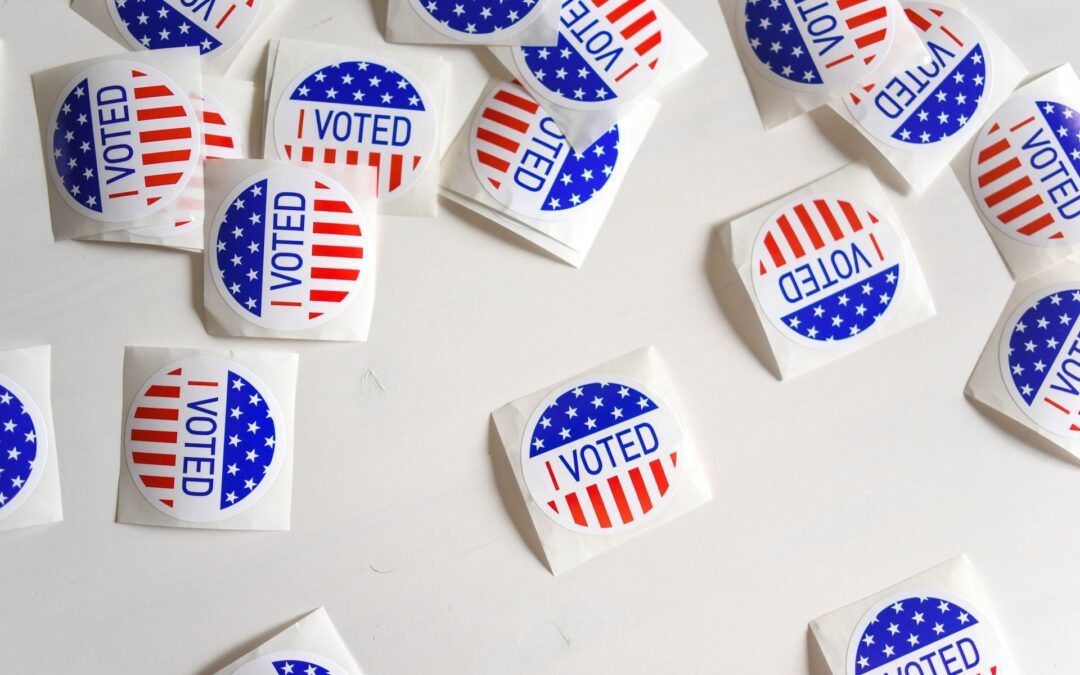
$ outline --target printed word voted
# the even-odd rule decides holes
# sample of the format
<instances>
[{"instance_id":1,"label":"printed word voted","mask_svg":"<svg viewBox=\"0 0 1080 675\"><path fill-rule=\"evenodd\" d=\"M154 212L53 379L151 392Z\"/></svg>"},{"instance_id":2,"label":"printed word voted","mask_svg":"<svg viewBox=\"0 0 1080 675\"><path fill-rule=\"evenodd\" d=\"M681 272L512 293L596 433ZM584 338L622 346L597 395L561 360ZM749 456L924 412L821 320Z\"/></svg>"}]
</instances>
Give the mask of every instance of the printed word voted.
<instances>
[{"instance_id":1,"label":"printed word voted","mask_svg":"<svg viewBox=\"0 0 1080 675\"><path fill-rule=\"evenodd\" d=\"M606 434L599 438L590 439L580 445L559 452L558 461L572 480L576 483L581 482L583 476L597 476L606 470L615 470L621 465L629 464L659 450L660 443L655 429L649 422L641 422Z\"/></svg>"},{"instance_id":2,"label":"printed word voted","mask_svg":"<svg viewBox=\"0 0 1080 675\"><path fill-rule=\"evenodd\" d=\"M335 141L380 146L400 147L408 145L412 137L412 120L404 116L357 111L335 110L316 106L313 110L316 123L316 130L319 140L326 141L331 136Z\"/></svg>"},{"instance_id":3,"label":"printed word voted","mask_svg":"<svg viewBox=\"0 0 1080 675\"><path fill-rule=\"evenodd\" d=\"M183 447L184 452L181 463L181 489L186 494L198 497L209 495L213 492L215 483L214 477L217 451L218 413L219 397L211 398L189 402L187 406L187 415L184 427L187 433Z\"/></svg>"},{"instance_id":4,"label":"printed word voted","mask_svg":"<svg viewBox=\"0 0 1080 675\"><path fill-rule=\"evenodd\" d=\"M826 291L840 283L849 279L861 277L867 270L871 270L874 266L870 259L862 250L857 242L851 241L847 247L841 247L819 256L815 259L780 275L777 280L781 294L788 303L796 303Z\"/></svg>"},{"instance_id":5,"label":"printed word voted","mask_svg":"<svg viewBox=\"0 0 1080 675\"><path fill-rule=\"evenodd\" d=\"M544 117L539 123L540 134L534 135L530 138L514 175L514 180L517 185L531 192L539 192L545 188L558 164L569 152L569 147L552 117Z\"/></svg>"},{"instance_id":6,"label":"printed word voted","mask_svg":"<svg viewBox=\"0 0 1080 675\"><path fill-rule=\"evenodd\" d=\"M874 671L874 675L990 675L989 671L984 674L978 672L981 659L977 644L972 640L965 637L944 646L935 645L922 654L913 654L904 659Z\"/></svg>"},{"instance_id":7,"label":"printed word voted","mask_svg":"<svg viewBox=\"0 0 1080 675\"><path fill-rule=\"evenodd\" d=\"M1026 160L1054 205L1062 218L1069 220L1080 216L1080 185L1075 167L1069 158L1062 155L1060 145L1050 136L1051 132L1040 125L1023 143L1022 148Z\"/></svg>"},{"instance_id":8,"label":"printed word voted","mask_svg":"<svg viewBox=\"0 0 1080 675\"><path fill-rule=\"evenodd\" d=\"M875 105L882 114L891 119L897 119L911 106L920 100L921 95L941 77L950 71L957 58L957 54L932 40L924 43L931 56L931 63L914 69L908 70L896 76L883 85L880 92L875 96Z\"/></svg>"}]
</instances>

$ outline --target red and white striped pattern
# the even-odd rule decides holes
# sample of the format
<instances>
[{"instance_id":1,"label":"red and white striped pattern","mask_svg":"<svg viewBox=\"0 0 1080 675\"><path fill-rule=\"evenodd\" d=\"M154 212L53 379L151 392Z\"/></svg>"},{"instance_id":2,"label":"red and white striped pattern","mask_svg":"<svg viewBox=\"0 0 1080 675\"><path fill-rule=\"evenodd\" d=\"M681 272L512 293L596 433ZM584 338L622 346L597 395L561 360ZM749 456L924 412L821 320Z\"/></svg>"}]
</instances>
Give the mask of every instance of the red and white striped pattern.
<instances>
[{"instance_id":1,"label":"red and white striped pattern","mask_svg":"<svg viewBox=\"0 0 1080 675\"><path fill-rule=\"evenodd\" d=\"M356 287L360 274L360 265L364 255L359 214L355 214L349 202L328 198L320 198L320 193L331 189L325 183L315 181L316 196L313 206L314 216L310 251L309 278L306 301L271 301L271 305L279 304L300 306L308 309L308 319L315 319L345 300Z\"/></svg>"},{"instance_id":2,"label":"red and white striped pattern","mask_svg":"<svg viewBox=\"0 0 1080 675\"><path fill-rule=\"evenodd\" d=\"M881 55L888 43L889 33L892 29L895 17L889 15L889 4L883 0L834 0L840 18L851 33L851 41L855 49L845 54L829 55L829 60L822 64L825 68L830 69L854 59L860 59L868 65Z\"/></svg>"},{"instance_id":3,"label":"red and white striped pattern","mask_svg":"<svg viewBox=\"0 0 1080 675\"><path fill-rule=\"evenodd\" d=\"M926 17L915 9L909 7L904 9L907 18L919 32L924 34L924 41L930 38L931 33L942 32L948 40L959 48L963 48L965 44L955 33L937 19L944 15L944 11L933 7L927 9L934 16ZM863 100L861 95L856 91L849 94L853 105L858 106ZM860 87L861 91L869 94L876 88L876 84L872 83Z\"/></svg>"},{"instance_id":4,"label":"red and white striped pattern","mask_svg":"<svg viewBox=\"0 0 1080 675\"><path fill-rule=\"evenodd\" d=\"M496 189L500 188L509 169L517 164L516 157L529 136L529 130L545 115L539 105L517 84L503 83L489 98L481 113L475 132L476 142L472 144L476 159L483 168L482 180L488 180Z\"/></svg>"},{"instance_id":5,"label":"red and white striped pattern","mask_svg":"<svg viewBox=\"0 0 1080 675\"><path fill-rule=\"evenodd\" d=\"M803 258L863 231L880 221L870 210L843 199L819 198L796 203L786 209L769 223L762 241L764 249L759 260L759 275L765 275L771 270L776 271L783 270L792 265L802 264ZM884 260L883 252L875 234L869 231L869 238L879 259Z\"/></svg>"},{"instance_id":6,"label":"red and white striped pattern","mask_svg":"<svg viewBox=\"0 0 1080 675\"><path fill-rule=\"evenodd\" d=\"M1043 197L1041 188L1024 170L1019 148L1009 136L1038 123L1034 114L1005 130L1000 123L994 123L975 147L973 177L980 200L985 209L1001 225L1022 236L1044 238L1052 240L1065 238L1052 207Z\"/></svg>"},{"instance_id":7,"label":"red and white striped pattern","mask_svg":"<svg viewBox=\"0 0 1080 675\"><path fill-rule=\"evenodd\" d=\"M658 49L663 41L663 33L660 22L651 2L647 0L592 0L593 5L604 12L604 17L614 30L628 42L637 55L636 59L628 66L615 75L614 82L620 82L640 65L644 65L651 69L656 69L659 60Z\"/></svg>"},{"instance_id":8,"label":"red and white striped pattern","mask_svg":"<svg viewBox=\"0 0 1080 675\"><path fill-rule=\"evenodd\" d=\"M676 471L677 452L672 452L667 455L653 459L647 463L612 475L582 488L561 492L549 459L547 465L550 479L557 494L556 498L547 502L547 506L555 513L568 513L577 526L589 528L607 529L629 524L648 513L666 497L671 486L669 476Z\"/></svg>"},{"instance_id":9,"label":"red and white striped pattern","mask_svg":"<svg viewBox=\"0 0 1080 675\"><path fill-rule=\"evenodd\" d=\"M235 123L233 117L220 101L208 92L204 92L200 114L205 159L238 159L244 157L240 130ZM177 204L179 208L190 213L187 217L179 219L174 223L174 228L185 228L192 223L201 224L205 202L203 165L200 163ZM155 227L155 232L161 235L169 234Z\"/></svg>"}]
</instances>

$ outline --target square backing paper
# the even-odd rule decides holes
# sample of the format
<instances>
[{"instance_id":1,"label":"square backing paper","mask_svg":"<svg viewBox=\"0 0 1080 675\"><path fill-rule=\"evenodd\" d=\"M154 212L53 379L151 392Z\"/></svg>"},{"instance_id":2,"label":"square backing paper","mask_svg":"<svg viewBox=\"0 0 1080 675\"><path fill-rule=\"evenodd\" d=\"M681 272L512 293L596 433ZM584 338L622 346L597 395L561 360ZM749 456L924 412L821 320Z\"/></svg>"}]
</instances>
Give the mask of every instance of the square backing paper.
<instances>
[{"instance_id":1,"label":"square backing paper","mask_svg":"<svg viewBox=\"0 0 1080 675\"><path fill-rule=\"evenodd\" d=\"M345 670L341 675L363 675L361 669L331 620L325 608L320 607L272 638L219 671L214 675L234 675L245 665L259 661L261 657L292 652L308 653L328 659ZM294 675L303 675L303 670L299 670ZM334 671L334 675L338 675L338 671Z\"/></svg>"}]
</instances>

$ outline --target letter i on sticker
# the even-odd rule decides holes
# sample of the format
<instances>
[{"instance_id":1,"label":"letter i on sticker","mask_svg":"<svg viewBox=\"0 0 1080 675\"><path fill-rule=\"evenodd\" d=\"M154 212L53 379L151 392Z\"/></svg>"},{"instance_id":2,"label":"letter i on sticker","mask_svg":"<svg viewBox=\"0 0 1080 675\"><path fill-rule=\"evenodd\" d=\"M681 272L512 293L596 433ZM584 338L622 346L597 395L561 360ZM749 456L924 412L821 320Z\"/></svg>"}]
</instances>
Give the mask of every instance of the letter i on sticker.
<instances>
[{"instance_id":1,"label":"letter i on sticker","mask_svg":"<svg viewBox=\"0 0 1080 675\"><path fill-rule=\"evenodd\" d=\"M745 29L737 32L744 49L750 52L750 60L756 70L774 84L799 91L827 91L849 89L872 72L892 46L897 18L892 4L883 0L739 0L736 19Z\"/></svg>"},{"instance_id":2,"label":"letter i on sticker","mask_svg":"<svg viewBox=\"0 0 1080 675\"><path fill-rule=\"evenodd\" d=\"M1021 303L1005 325L1000 343L999 357L1002 376L1012 398L1029 419L1042 429L1058 436L1080 438L1080 308L1080 284L1071 284L1043 290Z\"/></svg>"},{"instance_id":3,"label":"letter i on sticker","mask_svg":"<svg viewBox=\"0 0 1080 675\"><path fill-rule=\"evenodd\" d=\"M971 161L971 181L976 200L984 216L1000 231L1016 240L1035 246L1070 245L1080 241L1080 142L1080 102L1022 96L1008 102L993 115L976 140Z\"/></svg>"},{"instance_id":4,"label":"letter i on sticker","mask_svg":"<svg viewBox=\"0 0 1080 675\"><path fill-rule=\"evenodd\" d=\"M620 533L638 526L654 518L674 497L683 472L679 454L682 447L682 431L671 409L645 387L622 377L589 377L558 388L537 408L527 426L522 446L522 466L525 483L533 500L545 515L569 530L591 534Z\"/></svg>"},{"instance_id":5,"label":"letter i on sticker","mask_svg":"<svg viewBox=\"0 0 1080 675\"><path fill-rule=\"evenodd\" d=\"M53 116L51 173L61 196L79 214L95 220L110 222L132 221L148 216L172 203L189 183L198 165L201 149L199 123L192 105L179 86L164 74L144 64L121 59L94 63L70 82L63 90Z\"/></svg>"},{"instance_id":6,"label":"letter i on sticker","mask_svg":"<svg viewBox=\"0 0 1080 675\"><path fill-rule=\"evenodd\" d=\"M844 99L849 110L858 122L874 137L893 146L909 149L933 146L956 135L986 109L986 95L991 89L990 51L978 28L964 13L942 5L913 1L905 5L906 16L918 33L931 57L931 63L904 72L889 81L864 85Z\"/></svg>"},{"instance_id":7,"label":"letter i on sticker","mask_svg":"<svg viewBox=\"0 0 1080 675\"><path fill-rule=\"evenodd\" d=\"M846 675L1008 675L1009 670L1002 644L996 632L981 614L966 601L941 591L931 591L926 593L899 593L879 601L861 619L852 635L848 650Z\"/></svg>"},{"instance_id":8,"label":"letter i on sticker","mask_svg":"<svg viewBox=\"0 0 1080 675\"><path fill-rule=\"evenodd\" d=\"M341 185L319 172L304 167L287 165L269 169L242 181L222 205L213 224L210 240L216 244L210 261L216 287L227 304L243 318L266 329L289 331L319 325L338 317L356 297L364 278L367 223L356 201Z\"/></svg>"},{"instance_id":9,"label":"letter i on sticker","mask_svg":"<svg viewBox=\"0 0 1080 675\"><path fill-rule=\"evenodd\" d=\"M33 493L44 471L48 458L48 435L43 416L35 401L15 381L0 373L0 519L9 516L28 500Z\"/></svg>"},{"instance_id":10,"label":"letter i on sticker","mask_svg":"<svg viewBox=\"0 0 1080 675\"><path fill-rule=\"evenodd\" d=\"M105 0L111 15L119 31L133 48L154 50L167 48L198 47L203 55L223 51L238 43L252 25L264 0Z\"/></svg>"},{"instance_id":11,"label":"letter i on sticker","mask_svg":"<svg viewBox=\"0 0 1080 675\"><path fill-rule=\"evenodd\" d=\"M824 196L796 201L775 212L760 230L753 251L753 287L762 310L777 329L789 338L806 346L827 347L857 341L884 318L895 304L906 274L904 249L896 229L883 215L856 200Z\"/></svg>"},{"instance_id":12,"label":"letter i on sticker","mask_svg":"<svg viewBox=\"0 0 1080 675\"><path fill-rule=\"evenodd\" d=\"M174 518L191 522L206 522L224 519L251 507L269 490L284 460L286 425L274 395L256 375L239 364L221 358L200 356L183 359L161 369L144 384L130 407L123 441L130 474L139 491L156 509Z\"/></svg>"}]
</instances>

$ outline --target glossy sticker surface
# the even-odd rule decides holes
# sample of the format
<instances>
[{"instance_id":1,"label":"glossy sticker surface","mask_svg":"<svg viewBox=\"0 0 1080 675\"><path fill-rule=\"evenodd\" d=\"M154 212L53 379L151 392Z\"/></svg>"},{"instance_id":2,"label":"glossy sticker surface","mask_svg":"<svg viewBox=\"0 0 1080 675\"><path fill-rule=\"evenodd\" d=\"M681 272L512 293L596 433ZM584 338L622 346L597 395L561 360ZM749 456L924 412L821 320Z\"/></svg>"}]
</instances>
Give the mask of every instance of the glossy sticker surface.
<instances>
[{"instance_id":1,"label":"glossy sticker surface","mask_svg":"<svg viewBox=\"0 0 1080 675\"><path fill-rule=\"evenodd\" d=\"M48 431L44 417L35 402L21 386L0 372L0 520L15 512L31 497L43 473L48 459Z\"/></svg>"}]
</instances>

